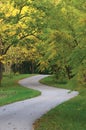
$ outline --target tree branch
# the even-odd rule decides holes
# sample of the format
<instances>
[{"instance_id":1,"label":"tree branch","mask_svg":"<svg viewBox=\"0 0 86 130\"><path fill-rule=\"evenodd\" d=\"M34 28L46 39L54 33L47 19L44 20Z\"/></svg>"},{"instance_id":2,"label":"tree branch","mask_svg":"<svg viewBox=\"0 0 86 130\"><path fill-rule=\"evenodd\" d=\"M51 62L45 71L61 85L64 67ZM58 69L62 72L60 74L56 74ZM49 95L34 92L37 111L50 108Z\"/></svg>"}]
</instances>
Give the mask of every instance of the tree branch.
<instances>
[{"instance_id":1,"label":"tree branch","mask_svg":"<svg viewBox=\"0 0 86 130\"><path fill-rule=\"evenodd\" d=\"M38 40L40 40L38 36L36 36L33 34L29 34L25 35L19 38L21 39L18 40L23 40L24 38L33 36L34 37Z\"/></svg>"},{"instance_id":2,"label":"tree branch","mask_svg":"<svg viewBox=\"0 0 86 130\"><path fill-rule=\"evenodd\" d=\"M3 55L7 53L8 49L14 44L10 44L10 46L9 44L3 52Z\"/></svg>"}]
</instances>

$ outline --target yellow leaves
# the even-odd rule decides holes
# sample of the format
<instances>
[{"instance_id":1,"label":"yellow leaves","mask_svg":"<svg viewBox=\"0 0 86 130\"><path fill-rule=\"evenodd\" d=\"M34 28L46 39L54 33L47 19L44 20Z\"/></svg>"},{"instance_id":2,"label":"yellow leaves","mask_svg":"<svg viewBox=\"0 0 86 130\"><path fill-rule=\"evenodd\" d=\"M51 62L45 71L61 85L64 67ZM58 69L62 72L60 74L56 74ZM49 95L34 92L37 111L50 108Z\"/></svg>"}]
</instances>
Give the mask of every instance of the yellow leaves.
<instances>
[{"instance_id":1,"label":"yellow leaves","mask_svg":"<svg viewBox=\"0 0 86 130\"><path fill-rule=\"evenodd\" d=\"M41 72L45 70L45 69L49 67L49 65L46 59L46 61L45 61L41 59L38 63L39 65L40 63L39 69Z\"/></svg>"},{"instance_id":2,"label":"yellow leaves","mask_svg":"<svg viewBox=\"0 0 86 130\"><path fill-rule=\"evenodd\" d=\"M27 13L28 9L28 6L27 6L23 7L23 8L21 12L21 14L23 14Z\"/></svg>"},{"instance_id":3,"label":"yellow leaves","mask_svg":"<svg viewBox=\"0 0 86 130\"><path fill-rule=\"evenodd\" d=\"M0 62L4 64L5 64L4 57L6 55L1 56L3 55L0 55Z\"/></svg>"},{"instance_id":4,"label":"yellow leaves","mask_svg":"<svg viewBox=\"0 0 86 130\"><path fill-rule=\"evenodd\" d=\"M3 36L5 31L5 35L7 32L8 36L12 36L15 35L16 31L16 26L13 26L9 24L6 24L2 23L0 28L0 32L3 33Z\"/></svg>"},{"instance_id":5,"label":"yellow leaves","mask_svg":"<svg viewBox=\"0 0 86 130\"><path fill-rule=\"evenodd\" d=\"M67 12L66 8L63 7L61 10L62 13L66 13Z\"/></svg>"},{"instance_id":6,"label":"yellow leaves","mask_svg":"<svg viewBox=\"0 0 86 130\"><path fill-rule=\"evenodd\" d=\"M49 60L54 58L57 54L57 52L56 45L53 43L50 44L51 47L48 48L48 52L49 50L50 54L48 54L48 58ZM52 53L51 54L51 52L52 52Z\"/></svg>"},{"instance_id":7,"label":"yellow leaves","mask_svg":"<svg viewBox=\"0 0 86 130\"><path fill-rule=\"evenodd\" d=\"M21 14L25 14L26 13L31 14L31 12L35 12L36 10L34 8L26 6L24 6L21 12Z\"/></svg>"},{"instance_id":8,"label":"yellow leaves","mask_svg":"<svg viewBox=\"0 0 86 130\"><path fill-rule=\"evenodd\" d=\"M0 55L0 62L3 58L2 55L1 57Z\"/></svg>"},{"instance_id":9,"label":"yellow leaves","mask_svg":"<svg viewBox=\"0 0 86 130\"><path fill-rule=\"evenodd\" d=\"M12 47L9 49L5 58L5 60L7 63L10 59L11 63L18 63L27 59L28 55L28 51L25 47L21 47L17 46L16 47Z\"/></svg>"},{"instance_id":10,"label":"yellow leaves","mask_svg":"<svg viewBox=\"0 0 86 130\"><path fill-rule=\"evenodd\" d=\"M8 2L4 3L2 3L1 7L0 5L1 9L0 12L4 12L6 18L8 18L10 16L15 16L18 12L18 10L13 7L13 5Z\"/></svg>"},{"instance_id":11,"label":"yellow leaves","mask_svg":"<svg viewBox=\"0 0 86 130\"><path fill-rule=\"evenodd\" d=\"M0 24L3 22L3 19L0 19ZM0 26L0 27L1 27L2 26Z\"/></svg>"},{"instance_id":12,"label":"yellow leaves","mask_svg":"<svg viewBox=\"0 0 86 130\"><path fill-rule=\"evenodd\" d=\"M1 63L5 64L6 63L3 59L1 62Z\"/></svg>"},{"instance_id":13,"label":"yellow leaves","mask_svg":"<svg viewBox=\"0 0 86 130\"><path fill-rule=\"evenodd\" d=\"M53 0L52 2L56 5L62 0Z\"/></svg>"},{"instance_id":14,"label":"yellow leaves","mask_svg":"<svg viewBox=\"0 0 86 130\"><path fill-rule=\"evenodd\" d=\"M18 25L16 26L18 26L22 29L27 28L26 24L21 21L19 21Z\"/></svg>"}]
</instances>

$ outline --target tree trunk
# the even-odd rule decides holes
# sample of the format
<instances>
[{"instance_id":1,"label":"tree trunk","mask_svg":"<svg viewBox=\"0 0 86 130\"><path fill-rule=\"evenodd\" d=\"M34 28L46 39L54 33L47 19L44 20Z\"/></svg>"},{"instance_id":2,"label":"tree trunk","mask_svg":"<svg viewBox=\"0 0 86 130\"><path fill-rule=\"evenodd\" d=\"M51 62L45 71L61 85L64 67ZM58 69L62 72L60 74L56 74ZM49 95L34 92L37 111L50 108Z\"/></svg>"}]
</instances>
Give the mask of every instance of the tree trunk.
<instances>
[{"instance_id":1,"label":"tree trunk","mask_svg":"<svg viewBox=\"0 0 86 130\"><path fill-rule=\"evenodd\" d=\"M3 65L0 61L0 87L1 85L2 78L2 74L3 68L2 70L3 66L2 68Z\"/></svg>"},{"instance_id":2,"label":"tree trunk","mask_svg":"<svg viewBox=\"0 0 86 130\"><path fill-rule=\"evenodd\" d=\"M69 66L65 66L67 75L69 80L70 79L72 78L71 73L71 68Z\"/></svg>"},{"instance_id":3,"label":"tree trunk","mask_svg":"<svg viewBox=\"0 0 86 130\"><path fill-rule=\"evenodd\" d=\"M34 62L32 60L32 75L34 72Z\"/></svg>"}]
</instances>

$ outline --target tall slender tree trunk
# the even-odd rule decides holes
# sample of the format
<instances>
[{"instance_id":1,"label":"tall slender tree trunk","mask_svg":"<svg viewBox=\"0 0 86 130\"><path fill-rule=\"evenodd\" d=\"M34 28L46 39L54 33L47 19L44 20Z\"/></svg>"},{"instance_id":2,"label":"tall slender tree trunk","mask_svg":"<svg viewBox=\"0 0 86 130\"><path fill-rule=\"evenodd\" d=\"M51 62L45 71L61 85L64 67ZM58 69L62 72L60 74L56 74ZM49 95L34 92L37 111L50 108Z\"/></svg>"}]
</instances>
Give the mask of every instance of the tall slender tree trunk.
<instances>
[{"instance_id":1,"label":"tall slender tree trunk","mask_svg":"<svg viewBox=\"0 0 86 130\"><path fill-rule=\"evenodd\" d=\"M32 60L32 75L34 72L34 62Z\"/></svg>"},{"instance_id":2,"label":"tall slender tree trunk","mask_svg":"<svg viewBox=\"0 0 86 130\"><path fill-rule=\"evenodd\" d=\"M0 61L0 87L1 85L2 77L3 65Z\"/></svg>"},{"instance_id":3,"label":"tall slender tree trunk","mask_svg":"<svg viewBox=\"0 0 86 130\"><path fill-rule=\"evenodd\" d=\"M70 79L72 78L71 73L71 68L69 66L65 66L66 72L69 80Z\"/></svg>"}]
</instances>

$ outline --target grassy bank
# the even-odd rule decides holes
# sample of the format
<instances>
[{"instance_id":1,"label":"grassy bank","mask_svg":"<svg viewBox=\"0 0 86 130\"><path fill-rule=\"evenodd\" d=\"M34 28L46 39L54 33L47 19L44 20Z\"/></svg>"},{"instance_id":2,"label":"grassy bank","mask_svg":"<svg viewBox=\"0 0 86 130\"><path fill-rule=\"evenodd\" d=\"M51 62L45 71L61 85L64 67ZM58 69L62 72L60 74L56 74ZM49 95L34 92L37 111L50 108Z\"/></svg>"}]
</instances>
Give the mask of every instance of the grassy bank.
<instances>
[{"instance_id":1,"label":"grassy bank","mask_svg":"<svg viewBox=\"0 0 86 130\"><path fill-rule=\"evenodd\" d=\"M23 87L18 84L18 80L28 77L32 76L34 75L23 74L21 75L7 76L5 75L3 78L2 82L2 86L0 88L0 106L14 102L18 101L23 100L34 97L39 95L40 93L41 92L37 91Z\"/></svg>"},{"instance_id":2,"label":"grassy bank","mask_svg":"<svg viewBox=\"0 0 86 130\"><path fill-rule=\"evenodd\" d=\"M80 94L76 97L62 104L51 110L41 118L35 122L34 126L35 128L35 130L86 130L86 89L85 87L74 85L77 84L75 80L71 81L68 83L64 81L63 82L55 81L53 76L51 76L46 78L45 78L39 82L46 84L50 86L54 86L56 87L69 89L74 90L78 90Z\"/></svg>"}]
</instances>

